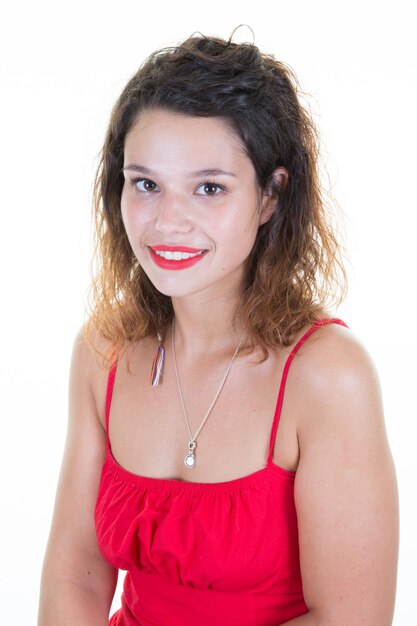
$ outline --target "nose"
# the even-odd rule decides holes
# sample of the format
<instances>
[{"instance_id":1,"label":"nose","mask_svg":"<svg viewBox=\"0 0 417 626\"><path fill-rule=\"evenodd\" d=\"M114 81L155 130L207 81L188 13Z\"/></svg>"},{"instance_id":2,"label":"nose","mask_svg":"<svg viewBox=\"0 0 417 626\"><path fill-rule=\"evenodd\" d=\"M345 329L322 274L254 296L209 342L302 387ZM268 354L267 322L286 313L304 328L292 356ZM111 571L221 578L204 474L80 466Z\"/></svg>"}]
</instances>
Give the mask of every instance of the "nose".
<instances>
[{"instance_id":1,"label":"nose","mask_svg":"<svg viewBox=\"0 0 417 626\"><path fill-rule=\"evenodd\" d=\"M164 193L163 197L160 198L159 203L155 227L158 231L165 234L187 233L191 230L192 225L188 215L186 203L184 199L173 193Z\"/></svg>"}]
</instances>

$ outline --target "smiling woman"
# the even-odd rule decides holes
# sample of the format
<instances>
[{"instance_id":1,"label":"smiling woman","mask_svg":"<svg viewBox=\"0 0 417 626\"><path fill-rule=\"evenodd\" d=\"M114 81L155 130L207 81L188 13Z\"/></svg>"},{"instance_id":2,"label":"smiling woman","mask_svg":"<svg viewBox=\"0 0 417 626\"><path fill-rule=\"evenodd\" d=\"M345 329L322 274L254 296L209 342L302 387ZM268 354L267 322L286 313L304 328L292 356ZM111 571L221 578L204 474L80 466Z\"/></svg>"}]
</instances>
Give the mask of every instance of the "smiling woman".
<instances>
[{"instance_id":1,"label":"smiling woman","mask_svg":"<svg viewBox=\"0 0 417 626\"><path fill-rule=\"evenodd\" d=\"M43 572L39 625L210 626L314 626L391 625L394 601L397 552L397 507L395 475L386 436L378 377L369 354L345 323L328 311L342 302L346 290L341 248L320 188L317 168L318 148L314 125L300 103L296 78L287 67L252 45L199 36L151 55L126 86L113 110L96 179L95 196L98 270L93 283L91 316L75 340L71 372L68 439ZM120 609L108 619L119 569L127 570Z\"/></svg>"},{"instance_id":2,"label":"smiling woman","mask_svg":"<svg viewBox=\"0 0 417 626\"><path fill-rule=\"evenodd\" d=\"M159 292L170 297L184 297L209 289L220 290L227 283L229 289L240 288L244 278L246 261L253 247L259 227L268 220L276 201L265 194L260 203L255 170L239 139L225 120L214 117L193 117L161 109L142 112L125 139L125 182L121 198L121 214L129 242L139 265ZM158 270L192 268L194 269L179 276ZM286 170L281 167L274 174L277 179L286 177ZM213 166L193 172L196 166L204 164ZM138 178L140 172L153 178ZM131 164L147 162L147 166Z\"/></svg>"},{"instance_id":3,"label":"smiling woman","mask_svg":"<svg viewBox=\"0 0 417 626\"><path fill-rule=\"evenodd\" d=\"M175 158L199 157L180 175L201 191L207 183L217 183L216 203L231 195L232 205L238 188L233 169L225 164L232 154L240 168L240 182L256 199L258 212L264 202L270 202L271 216L260 228L246 262L246 277L239 289L244 291L234 311L246 328L250 348L260 350L265 359L271 347L280 348L290 345L296 333L322 316L326 307L340 305L346 293L346 280L337 233L331 225L334 220L324 202L318 176L318 142L314 124L299 102L297 79L288 67L248 44L239 45L213 38L194 37L175 48L156 51L129 81L114 108L108 129L96 182L97 251L100 269L94 285L92 317L89 324L93 333L95 328L111 342L107 357L145 336L163 335L174 318L171 297L157 289L134 255L124 227L120 205L122 193L127 195L125 175L136 188L161 193L162 208L168 192L156 175L168 176L167 167L179 171ZM151 155L140 149L138 133L153 147ZM154 129L161 122L171 133L176 132L173 142L163 138L162 127ZM178 189L168 189L174 201L179 202ZM230 176L220 174L219 169L225 169ZM180 132L188 124L187 135Z\"/></svg>"}]
</instances>

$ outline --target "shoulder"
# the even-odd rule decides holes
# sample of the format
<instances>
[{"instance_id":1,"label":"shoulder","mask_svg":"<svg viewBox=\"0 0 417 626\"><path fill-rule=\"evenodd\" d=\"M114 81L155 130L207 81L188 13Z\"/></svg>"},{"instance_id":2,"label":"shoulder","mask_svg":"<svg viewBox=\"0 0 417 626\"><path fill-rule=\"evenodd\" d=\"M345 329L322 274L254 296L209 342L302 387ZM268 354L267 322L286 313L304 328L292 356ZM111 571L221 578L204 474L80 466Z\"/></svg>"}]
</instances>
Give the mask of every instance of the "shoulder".
<instances>
[{"instance_id":1,"label":"shoulder","mask_svg":"<svg viewBox=\"0 0 417 626\"><path fill-rule=\"evenodd\" d=\"M302 337L304 339L295 354L291 369L296 377L303 380L303 384L318 392L329 391L329 382L345 385L355 384L363 380L363 375L368 379L374 379L376 371L374 362L363 341L348 327L336 322L331 322L314 327L310 326L303 329L293 343L291 348L295 347Z\"/></svg>"},{"instance_id":2,"label":"shoulder","mask_svg":"<svg viewBox=\"0 0 417 626\"><path fill-rule=\"evenodd\" d=\"M338 323L334 322L319 326L302 345L296 355L301 357L299 366L302 370L304 380L311 386L316 387L317 391L330 391L328 383L332 383L349 388L352 384L357 388L357 384L374 382L377 375L374 362L364 342L349 328Z\"/></svg>"},{"instance_id":3,"label":"shoulder","mask_svg":"<svg viewBox=\"0 0 417 626\"><path fill-rule=\"evenodd\" d=\"M73 340L72 355L72 362L90 378L98 375L102 372L108 372L109 368L107 361L112 349L112 342L104 337L97 331L88 327L86 323L80 327Z\"/></svg>"},{"instance_id":4,"label":"shoulder","mask_svg":"<svg viewBox=\"0 0 417 626\"><path fill-rule=\"evenodd\" d=\"M70 385L77 395L82 395L89 398L95 412L104 427L104 407L109 371L109 367L108 356L111 355L112 347L112 342L104 337L98 332L84 325L82 325L74 338L72 351L70 375Z\"/></svg>"},{"instance_id":5,"label":"shoulder","mask_svg":"<svg viewBox=\"0 0 417 626\"><path fill-rule=\"evenodd\" d=\"M331 440L353 445L378 440L380 444L385 438L382 392L377 368L363 341L350 329L336 323L319 326L302 346L299 351L300 358L295 360L295 384L303 386L302 403L298 424L300 448L320 447Z\"/></svg>"},{"instance_id":6,"label":"shoulder","mask_svg":"<svg viewBox=\"0 0 417 626\"><path fill-rule=\"evenodd\" d=\"M145 338L138 341L117 346L115 342L105 337L87 323L80 328L74 340L73 346L71 372L72 377L78 378L77 388L90 395L97 416L105 430L105 411L107 391L110 371L115 362L117 362L117 374L115 383L116 387L120 380L131 380L132 368L136 371L139 363L145 358L146 362L152 362L155 349L155 342L149 338Z\"/></svg>"}]
</instances>

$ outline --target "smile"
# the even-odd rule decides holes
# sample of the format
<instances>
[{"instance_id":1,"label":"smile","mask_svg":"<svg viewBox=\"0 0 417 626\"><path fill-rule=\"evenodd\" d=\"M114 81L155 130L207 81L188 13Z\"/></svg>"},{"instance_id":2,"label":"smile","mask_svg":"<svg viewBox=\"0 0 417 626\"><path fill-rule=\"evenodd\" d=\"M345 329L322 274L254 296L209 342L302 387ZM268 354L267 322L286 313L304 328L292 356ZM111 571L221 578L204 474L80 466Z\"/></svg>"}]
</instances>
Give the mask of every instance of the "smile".
<instances>
[{"instance_id":1,"label":"smile","mask_svg":"<svg viewBox=\"0 0 417 626\"><path fill-rule=\"evenodd\" d=\"M177 246L159 245L154 247L149 246L150 255L156 265L164 269L174 270L181 269L185 269L195 264L205 256L207 250L197 250L193 248L183 247Z\"/></svg>"},{"instance_id":2,"label":"smile","mask_svg":"<svg viewBox=\"0 0 417 626\"><path fill-rule=\"evenodd\" d=\"M199 255L203 253L203 251L198 252L194 253L175 251L164 251L155 251L157 255L162 257L166 259L178 261L181 260L192 258Z\"/></svg>"}]
</instances>

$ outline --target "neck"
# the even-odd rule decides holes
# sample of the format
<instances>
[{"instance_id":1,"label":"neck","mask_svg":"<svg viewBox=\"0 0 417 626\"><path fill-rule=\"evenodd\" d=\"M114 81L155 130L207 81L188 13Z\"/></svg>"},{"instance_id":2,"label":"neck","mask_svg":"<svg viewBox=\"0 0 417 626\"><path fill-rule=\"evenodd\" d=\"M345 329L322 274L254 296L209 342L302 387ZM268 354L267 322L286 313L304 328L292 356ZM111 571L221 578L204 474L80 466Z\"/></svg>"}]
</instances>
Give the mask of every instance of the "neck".
<instances>
[{"instance_id":1,"label":"neck","mask_svg":"<svg viewBox=\"0 0 417 626\"><path fill-rule=\"evenodd\" d=\"M175 343L178 350L189 356L203 354L208 355L219 351L235 349L243 333L243 327L239 322L234 320L234 315L238 301L237 298L223 297L215 300L202 298L196 299L173 299L173 304L175 319Z\"/></svg>"}]
</instances>

